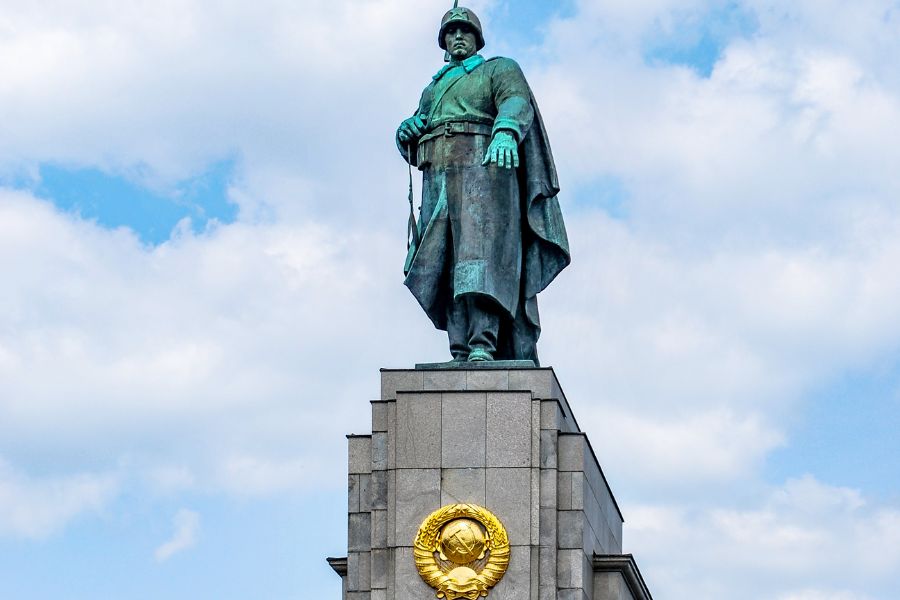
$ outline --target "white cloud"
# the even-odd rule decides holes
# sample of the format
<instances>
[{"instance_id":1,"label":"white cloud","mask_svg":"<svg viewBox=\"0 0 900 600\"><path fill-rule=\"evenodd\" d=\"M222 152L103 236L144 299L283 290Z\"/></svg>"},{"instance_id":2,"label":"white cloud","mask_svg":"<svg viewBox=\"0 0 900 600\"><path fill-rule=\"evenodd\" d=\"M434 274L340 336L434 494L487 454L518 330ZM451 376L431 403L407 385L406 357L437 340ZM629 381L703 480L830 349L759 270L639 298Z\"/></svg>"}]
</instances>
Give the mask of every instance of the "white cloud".
<instances>
[{"instance_id":1,"label":"white cloud","mask_svg":"<svg viewBox=\"0 0 900 600\"><path fill-rule=\"evenodd\" d=\"M642 412L622 410L605 404L601 410L584 410L580 413L583 425L597 423L598 427L588 431L607 431L595 444L600 448L605 463L621 466L617 473L627 465L627 478L636 480L643 478L658 486L664 483L691 487L699 481L726 481L744 478L748 471L753 471L766 454L783 442L783 435L755 416L739 416L720 409L705 413L693 413L681 418L657 419ZM599 428L605 422L607 427Z\"/></svg>"},{"instance_id":2,"label":"white cloud","mask_svg":"<svg viewBox=\"0 0 900 600\"><path fill-rule=\"evenodd\" d=\"M240 167L235 182L245 192L236 194L246 215L256 215L260 205L276 208L281 217L325 213L343 221L360 212L364 222L384 222L386 196L372 190L396 190L397 222L402 218L404 168L393 147L393 129L414 107L420 84L427 81L442 53L435 45L435 27L447 3L441 1L367 0L286 2L269 0L252 4L183 0L150 3L132 0L122 3L4 2L3 11L7 34L0 41L0 69L9 75L0 84L0 111L7 115L8 128L0 143L0 173L23 171L33 174L37 162L51 162L100 168L165 188L180 179L201 172L212 162L235 157ZM288 181L312 190L312 194L293 195ZM345 176L351 167L357 176Z\"/></svg>"},{"instance_id":3,"label":"white cloud","mask_svg":"<svg viewBox=\"0 0 900 600\"><path fill-rule=\"evenodd\" d=\"M417 359L439 359L444 353L442 338L428 327L412 299L400 285L403 248L375 232L342 234L322 225L231 225L197 237L187 234L156 248L142 247L128 231L109 231L57 212L51 206L22 194L2 192L0 198L0 243L7 293L0 298L0 321L8 335L3 342L0 448L21 453L39 439L49 440L42 451L63 458L76 451L87 461L106 463L128 455L141 474L177 464L180 470L150 477L161 483L227 489L282 490L306 485L333 486L343 481L347 429L368 429L366 406L378 388L378 367L410 365ZM243 456L268 466L250 477ZM273 488L265 472L284 478Z\"/></svg>"},{"instance_id":4,"label":"white cloud","mask_svg":"<svg viewBox=\"0 0 900 600\"><path fill-rule=\"evenodd\" d=\"M95 513L103 510L119 491L118 479L112 475L88 473L62 476L33 477L20 473L4 460L0 459L0 535L4 535L32 539L43 539L64 528L69 522L86 513Z\"/></svg>"},{"instance_id":5,"label":"white cloud","mask_svg":"<svg viewBox=\"0 0 900 600\"><path fill-rule=\"evenodd\" d=\"M657 241L669 240L709 249L742 242L757 247L763 244L833 244L845 234L848 223L885 211L895 213L893 199L900 187L900 144L892 133L900 127L900 81L884 59L896 53L899 16L884 19L884 3L848 3L824 20L825 9L805 2L799 16L777 6L747 6L752 13L773 13L750 38L732 40L707 80L682 67L647 67L640 54L606 46L609 23L587 6L577 17L555 23L548 46L554 61L539 67L533 78L553 135L563 178L580 195L593 193L590 185L601 175L617 177L624 183L630 222ZM866 32L846 33L845 44L816 42L817 35L838 35L827 27L843 25L835 13ZM657 6L653 21L682 10ZM872 53L872 39L884 42Z\"/></svg>"},{"instance_id":6,"label":"white cloud","mask_svg":"<svg viewBox=\"0 0 900 600\"><path fill-rule=\"evenodd\" d=\"M628 528L627 550L635 552L644 566L645 572L655 575L651 582L655 594L678 597L753 599L763 597L824 599L839 598L888 598L884 594L898 584L897 574L900 570L900 512L897 507L868 505L858 490L829 486L808 475L772 490L754 506L740 509L715 507L697 508L700 501L688 506L648 505L627 510ZM697 580L712 587L699 594L690 590ZM666 557L679 554L677 564ZM808 587L811 581L818 582L815 588Z\"/></svg>"},{"instance_id":7,"label":"white cloud","mask_svg":"<svg viewBox=\"0 0 900 600\"><path fill-rule=\"evenodd\" d=\"M180 509L173 520L175 530L171 539L162 544L155 550L154 555L158 562L165 562L174 555L191 548L196 544L200 526L200 516L197 512L186 509Z\"/></svg>"},{"instance_id":8,"label":"white cloud","mask_svg":"<svg viewBox=\"0 0 900 600\"><path fill-rule=\"evenodd\" d=\"M861 594L854 592L832 591L827 590L806 589L796 592L792 592L779 596L777 600L870 600L870 596Z\"/></svg>"},{"instance_id":9,"label":"white cloud","mask_svg":"<svg viewBox=\"0 0 900 600\"><path fill-rule=\"evenodd\" d=\"M684 484L744 478L759 467L773 448L780 447L807 394L849 373L865 371L888 357L900 346L900 321L895 307L900 285L892 274L900 256L900 219L890 216L875 224L859 224L840 249L798 247L725 247L709 254L653 240L623 223L595 214L582 213L570 226L573 249L587 262L576 262L545 295L542 358L556 368L585 430L594 435L594 444L616 481Z\"/></svg>"},{"instance_id":10,"label":"white cloud","mask_svg":"<svg viewBox=\"0 0 900 600\"><path fill-rule=\"evenodd\" d=\"M238 495L254 496L267 495L290 490L313 488L326 477L325 461L308 456L303 459L280 460L264 459L247 456L231 457L224 461L217 475L218 480L223 488ZM333 465L338 468L343 465Z\"/></svg>"},{"instance_id":11,"label":"white cloud","mask_svg":"<svg viewBox=\"0 0 900 600\"><path fill-rule=\"evenodd\" d=\"M150 468L145 472L144 476L151 489L162 494L175 494L190 489L196 485L196 478L191 469L185 466L159 465Z\"/></svg>"}]
</instances>

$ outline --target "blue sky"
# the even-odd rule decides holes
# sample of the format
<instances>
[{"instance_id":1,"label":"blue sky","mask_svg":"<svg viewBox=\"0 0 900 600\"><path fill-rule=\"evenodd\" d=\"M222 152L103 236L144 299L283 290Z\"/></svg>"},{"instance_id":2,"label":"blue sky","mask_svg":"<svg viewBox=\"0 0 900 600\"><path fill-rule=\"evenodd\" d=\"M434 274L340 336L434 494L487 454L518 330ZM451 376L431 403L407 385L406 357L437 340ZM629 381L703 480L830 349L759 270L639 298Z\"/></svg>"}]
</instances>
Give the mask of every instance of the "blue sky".
<instances>
[{"instance_id":1,"label":"blue sky","mask_svg":"<svg viewBox=\"0 0 900 600\"><path fill-rule=\"evenodd\" d=\"M224 224L233 222L237 214L237 206L227 197L227 186L235 165L231 162L209 165L208 170L167 189L159 189L129 174L107 173L97 168L71 168L50 164L41 165L37 184L33 189L35 195L51 202L61 210L73 213L86 220L92 220L107 228L126 227L137 233L142 241L149 244L160 244L169 239L177 224L185 219L189 220L191 230L199 234L213 221Z\"/></svg>"},{"instance_id":2,"label":"blue sky","mask_svg":"<svg viewBox=\"0 0 900 600\"><path fill-rule=\"evenodd\" d=\"M283 599L338 596L340 584L323 559L345 551L346 434L368 432L368 401L378 393L378 369L445 359L446 346L401 284L406 216L406 171L393 146L393 131L442 62L434 32L447 3L430 0L308 0L298 3L131 2L127 4L3 3L8 26L0 35L0 107L6 116L0 141L0 560L0 597L20 600L124 598ZM625 539L656 596L671 599L894 600L900 587L900 315L895 264L900 260L900 86L893 58L900 52L900 5L891 0L777 2L773 0L534 1L473 0L486 26L487 53L518 58L541 104L559 169L574 263L542 297L541 357L554 368L598 454L626 517Z\"/></svg>"}]
</instances>

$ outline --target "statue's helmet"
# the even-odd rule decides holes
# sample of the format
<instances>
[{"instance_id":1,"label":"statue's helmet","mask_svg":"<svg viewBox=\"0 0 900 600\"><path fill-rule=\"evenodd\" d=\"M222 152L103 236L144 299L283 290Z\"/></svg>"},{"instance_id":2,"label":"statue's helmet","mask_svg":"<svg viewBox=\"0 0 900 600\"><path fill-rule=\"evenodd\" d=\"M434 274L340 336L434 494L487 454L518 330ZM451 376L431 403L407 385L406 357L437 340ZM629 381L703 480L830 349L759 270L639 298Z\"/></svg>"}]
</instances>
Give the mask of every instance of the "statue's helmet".
<instances>
[{"instance_id":1,"label":"statue's helmet","mask_svg":"<svg viewBox=\"0 0 900 600\"><path fill-rule=\"evenodd\" d=\"M485 45L482 27L479 19L473 11L467 8L461 7L450 9L445 15L442 20L438 38L440 49L447 50L444 38L447 31L451 25L463 23L468 25L473 29L476 36L476 50L481 50Z\"/></svg>"}]
</instances>

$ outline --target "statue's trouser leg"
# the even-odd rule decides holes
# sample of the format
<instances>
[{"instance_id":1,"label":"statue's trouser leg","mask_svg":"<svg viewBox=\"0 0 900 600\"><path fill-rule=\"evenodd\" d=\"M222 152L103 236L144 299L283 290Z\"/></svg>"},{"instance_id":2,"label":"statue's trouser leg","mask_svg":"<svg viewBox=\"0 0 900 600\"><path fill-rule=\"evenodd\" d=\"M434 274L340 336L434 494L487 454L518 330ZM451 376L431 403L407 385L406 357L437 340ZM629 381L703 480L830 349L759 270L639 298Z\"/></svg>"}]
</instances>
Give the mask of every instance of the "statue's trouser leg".
<instances>
[{"instance_id":1,"label":"statue's trouser leg","mask_svg":"<svg viewBox=\"0 0 900 600\"><path fill-rule=\"evenodd\" d=\"M477 296L466 296L465 302L468 315L468 323L469 347L471 351L477 348L485 350L493 356L496 351L500 322L500 318L491 305L491 301Z\"/></svg>"},{"instance_id":2,"label":"statue's trouser leg","mask_svg":"<svg viewBox=\"0 0 900 600\"><path fill-rule=\"evenodd\" d=\"M500 318L493 306L491 301L478 296L469 294L454 301L448 312L448 332L451 354L455 360L465 360L473 349L478 348L485 350L493 356L496 351L497 341L500 324Z\"/></svg>"},{"instance_id":3,"label":"statue's trouser leg","mask_svg":"<svg viewBox=\"0 0 900 600\"><path fill-rule=\"evenodd\" d=\"M468 325L466 315L465 300L461 299L456 301L451 301L448 305L447 318L447 329L451 354L454 360L465 361L469 355L468 338Z\"/></svg>"}]
</instances>

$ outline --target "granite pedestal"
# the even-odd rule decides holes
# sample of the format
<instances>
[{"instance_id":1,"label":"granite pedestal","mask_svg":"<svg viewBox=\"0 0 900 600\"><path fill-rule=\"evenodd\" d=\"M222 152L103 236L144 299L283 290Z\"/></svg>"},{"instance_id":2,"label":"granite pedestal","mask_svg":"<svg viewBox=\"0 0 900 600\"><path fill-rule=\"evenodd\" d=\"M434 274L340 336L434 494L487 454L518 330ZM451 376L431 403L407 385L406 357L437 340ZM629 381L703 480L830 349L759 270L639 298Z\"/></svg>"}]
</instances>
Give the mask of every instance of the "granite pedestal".
<instances>
[{"instance_id":1,"label":"granite pedestal","mask_svg":"<svg viewBox=\"0 0 900 600\"><path fill-rule=\"evenodd\" d=\"M632 556L622 554L622 515L586 435L581 432L552 368L510 368L504 365L466 369L421 365L415 370L382 370L380 399L372 402L372 435L349 435L348 556L328 560L343 580L343 600L431 600L436 594L418 575L413 558L413 540L420 525L433 511L448 504L470 503L485 507L500 519L508 532L511 551L508 571L488 597L495 600L652 600Z\"/></svg>"}]
</instances>

